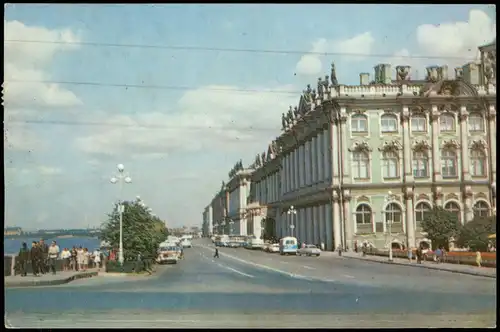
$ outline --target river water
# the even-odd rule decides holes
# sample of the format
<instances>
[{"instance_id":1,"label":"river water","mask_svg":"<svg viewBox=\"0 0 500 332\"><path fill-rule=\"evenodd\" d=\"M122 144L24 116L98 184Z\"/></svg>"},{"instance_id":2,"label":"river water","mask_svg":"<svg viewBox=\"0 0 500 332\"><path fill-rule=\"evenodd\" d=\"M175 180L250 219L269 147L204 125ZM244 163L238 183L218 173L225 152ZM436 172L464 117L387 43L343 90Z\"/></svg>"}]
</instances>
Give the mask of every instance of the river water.
<instances>
[{"instance_id":1,"label":"river water","mask_svg":"<svg viewBox=\"0 0 500 332\"><path fill-rule=\"evenodd\" d=\"M92 251L100 246L100 242L98 238L90 237L84 237L52 238L48 237L44 238L45 242L50 245L51 241L55 240L59 246L61 250L64 248L70 248L74 246L80 246L85 247ZM4 237L4 254L17 254L23 242L27 243L30 249L32 241L37 241L41 238L34 238L30 237L22 238L14 238Z\"/></svg>"}]
</instances>

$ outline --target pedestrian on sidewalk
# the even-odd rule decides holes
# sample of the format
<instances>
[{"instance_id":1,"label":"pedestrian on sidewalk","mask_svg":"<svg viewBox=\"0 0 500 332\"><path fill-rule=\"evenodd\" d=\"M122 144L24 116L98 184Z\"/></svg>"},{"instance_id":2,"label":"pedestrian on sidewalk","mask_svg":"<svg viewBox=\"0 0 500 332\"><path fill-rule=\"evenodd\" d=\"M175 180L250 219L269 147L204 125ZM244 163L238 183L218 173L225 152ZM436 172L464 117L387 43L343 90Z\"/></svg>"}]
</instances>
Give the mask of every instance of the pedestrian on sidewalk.
<instances>
[{"instance_id":1,"label":"pedestrian on sidewalk","mask_svg":"<svg viewBox=\"0 0 500 332\"><path fill-rule=\"evenodd\" d=\"M48 251L49 247L44 241L44 239L40 239L39 243L40 257L39 268L41 273L44 274L49 271L48 270Z\"/></svg>"},{"instance_id":2,"label":"pedestrian on sidewalk","mask_svg":"<svg viewBox=\"0 0 500 332\"><path fill-rule=\"evenodd\" d=\"M478 249L476 252L476 263L478 267L481 267L482 259L481 253Z\"/></svg>"},{"instance_id":3,"label":"pedestrian on sidewalk","mask_svg":"<svg viewBox=\"0 0 500 332\"><path fill-rule=\"evenodd\" d=\"M52 241L52 243L48 250L47 259L48 257L48 266L49 270L51 270L53 275L57 274L56 273L56 262L58 255L59 257L60 250L59 246L56 243L56 241Z\"/></svg>"},{"instance_id":4,"label":"pedestrian on sidewalk","mask_svg":"<svg viewBox=\"0 0 500 332\"><path fill-rule=\"evenodd\" d=\"M25 242L23 242L18 255L18 260L20 275L24 277L25 276L27 275L26 269L28 260L29 260L29 251Z\"/></svg>"},{"instance_id":5,"label":"pedestrian on sidewalk","mask_svg":"<svg viewBox=\"0 0 500 332\"><path fill-rule=\"evenodd\" d=\"M410 247L408 247L408 258L410 263L412 262L413 254L413 249Z\"/></svg>"},{"instance_id":6,"label":"pedestrian on sidewalk","mask_svg":"<svg viewBox=\"0 0 500 332\"><path fill-rule=\"evenodd\" d=\"M342 248L341 244L339 244L337 249L338 251L338 255L341 256L342 256Z\"/></svg>"},{"instance_id":7,"label":"pedestrian on sidewalk","mask_svg":"<svg viewBox=\"0 0 500 332\"><path fill-rule=\"evenodd\" d=\"M32 268L32 272L35 277L39 276L40 270L40 264L41 252L39 248L38 243L35 241L32 242L32 247L30 251L30 257Z\"/></svg>"}]
</instances>

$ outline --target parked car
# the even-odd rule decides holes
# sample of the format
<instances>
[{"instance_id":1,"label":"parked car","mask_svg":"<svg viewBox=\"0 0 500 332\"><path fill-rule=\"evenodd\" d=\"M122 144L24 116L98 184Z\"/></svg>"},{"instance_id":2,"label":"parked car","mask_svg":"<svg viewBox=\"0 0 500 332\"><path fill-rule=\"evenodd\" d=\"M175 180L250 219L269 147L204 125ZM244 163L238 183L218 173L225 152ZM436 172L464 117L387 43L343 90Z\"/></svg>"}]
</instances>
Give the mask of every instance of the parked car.
<instances>
[{"instance_id":1,"label":"parked car","mask_svg":"<svg viewBox=\"0 0 500 332\"><path fill-rule=\"evenodd\" d=\"M304 247L297 250L297 255L300 256L304 255L309 256L320 256L321 252L321 250L317 247L315 245L311 245L309 244Z\"/></svg>"},{"instance_id":2,"label":"parked car","mask_svg":"<svg viewBox=\"0 0 500 332\"><path fill-rule=\"evenodd\" d=\"M269 244L271 245L267 246L267 250L266 251L270 253L279 253L280 249L279 243L274 243L276 244Z\"/></svg>"}]
</instances>

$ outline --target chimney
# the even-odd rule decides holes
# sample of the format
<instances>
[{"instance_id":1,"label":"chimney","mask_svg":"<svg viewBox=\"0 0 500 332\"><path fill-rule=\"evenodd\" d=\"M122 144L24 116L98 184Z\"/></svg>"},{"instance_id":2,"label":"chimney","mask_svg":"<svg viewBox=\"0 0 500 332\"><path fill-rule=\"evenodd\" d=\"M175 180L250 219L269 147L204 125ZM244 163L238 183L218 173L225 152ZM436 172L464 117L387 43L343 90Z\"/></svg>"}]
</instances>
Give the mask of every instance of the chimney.
<instances>
[{"instance_id":1,"label":"chimney","mask_svg":"<svg viewBox=\"0 0 500 332\"><path fill-rule=\"evenodd\" d=\"M473 62L470 62L463 66L462 69L463 73L462 74L463 80L473 85L479 85L481 81L480 78L480 70L479 65Z\"/></svg>"},{"instance_id":2,"label":"chimney","mask_svg":"<svg viewBox=\"0 0 500 332\"><path fill-rule=\"evenodd\" d=\"M370 74L368 73L360 73L360 85L369 85L370 81L369 78L370 80Z\"/></svg>"},{"instance_id":3,"label":"chimney","mask_svg":"<svg viewBox=\"0 0 500 332\"><path fill-rule=\"evenodd\" d=\"M391 75L391 65L389 64L380 64L376 66L375 67L375 83L378 84L391 84L392 80Z\"/></svg>"},{"instance_id":4,"label":"chimney","mask_svg":"<svg viewBox=\"0 0 500 332\"><path fill-rule=\"evenodd\" d=\"M448 78L448 67L449 66L446 65L438 67L437 71L438 73L438 80L447 80Z\"/></svg>"}]
</instances>

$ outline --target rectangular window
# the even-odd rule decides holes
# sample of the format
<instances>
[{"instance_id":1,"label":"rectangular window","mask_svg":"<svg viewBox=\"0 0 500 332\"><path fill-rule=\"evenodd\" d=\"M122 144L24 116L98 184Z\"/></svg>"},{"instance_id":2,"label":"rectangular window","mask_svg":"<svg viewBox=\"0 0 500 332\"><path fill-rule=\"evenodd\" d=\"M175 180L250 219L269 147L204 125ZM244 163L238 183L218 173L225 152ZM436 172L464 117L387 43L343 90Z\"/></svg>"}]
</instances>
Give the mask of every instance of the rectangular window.
<instances>
[{"instance_id":1,"label":"rectangular window","mask_svg":"<svg viewBox=\"0 0 500 332\"><path fill-rule=\"evenodd\" d=\"M351 128L352 132L357 133L363 133L368 132L367 123L367 119L363 117L356 117L351 119Z\"/></svg>"},{"instance_id":2,"label":"rectangular window","mask_svg":"<svg viewBox=\"0 0 500 332\"><path fill-rule=\"evenodd\" d=\"M440 131L446 132L450 132L455 131L454 120L455 119L451 116L447 115L443 115L440 119Z\"/></svg>"},{"instance_id":3,"label":"rectangular window","mask_svg":"<svg viewBox=\"0 0 500 332\"><path fill-rule=\"evenodd\" d=\"M382 118L381 120L381 124L382 132L397 132L397 121L395 118L389 117L387 118Z\"/></svg>"},{"instance_id":4,"label":"rectangular window","mask_svg":"<svg viewBox=\"0 0 500 332\"><path fill-rule=\"evenodd\" d=\"M398 176L398 160L396 159L384 159L383 162L383 177L386 178L397 178Z\"/></svg>"},{"instance_id":5,"label":"rectangular window","mask_svg":"<svg viewBox=\"0 0 500 332\"><path fill-rule=\"evenodd\" d=\"M471 159L471 172L473 176L484 176L485 170L484 160L479 158L477 159Z\"/></svg>"},{"instance_id":6,"label":"rectangular window","mask_svg":"<svg viewBox=\"0 0 500 332\"><path fill-rule=\"evenodd\" d=\"M418 160L414 160L412 161L413 165L412 167L413 169L413 176L416 178L424 178L428 176L427 167L427 163L425 160L419 159Z\"/></svg>"},{"instance_id":7,"label":"rectangular window","mask_svg":"<svg viewBox=\"0 0 500 332\"><path fill-rule=\"evenodd\" d=\"M363 161L359 161L359 162L354 163L353 167L354 169L354 178L361 179L367 179L368 177L368 165L367 163Z\"/></svg>"},{"instance_id":8,"label":"rectangular window","mask_svg":"<svg viewBox=\"0 0 500 332\"><path fill-rule=\"evenodd\" d=\"M426 132L426 118L420 117L416 117L411 119L411 131L414 132Z\"/></svg>"},{"instance_id":9,"label":"rectangular window","mask_svg":"<svg viewBox=\"0 0 500 332\"><path fill-rule=\"evenodd\" d=\"M484 124L483 119L482 117L478 116L471 116L469 119L468 123L469 125L469 131L473 131L480 132L484 131L483 124Z\"/></svg>"},{"instance_id":10,"label":"rectangular window","mask_svg":"<svg viewBox=\"0 0 500 332\"><path fill-rule=\"evenodd\" d=\"M457 171L455 163L456 162L452 159L444 159L442 162L442 176L445 177L456 177L457 175Z\"/></svg>"}]
</instances>

